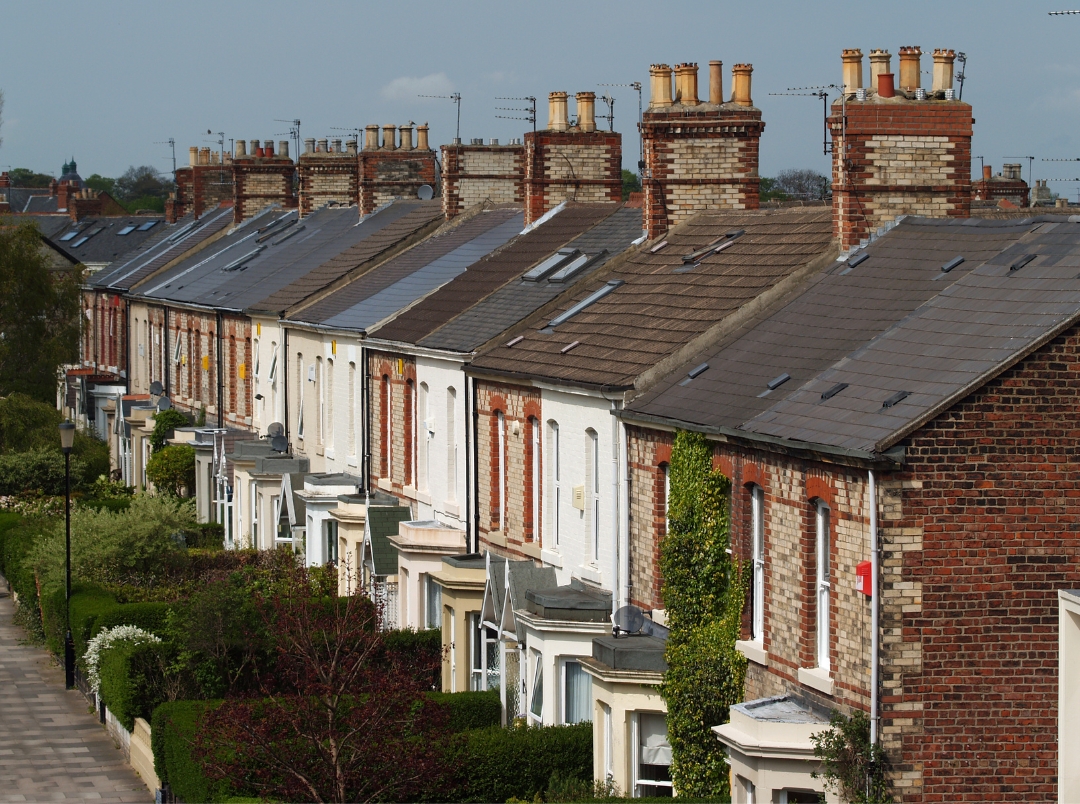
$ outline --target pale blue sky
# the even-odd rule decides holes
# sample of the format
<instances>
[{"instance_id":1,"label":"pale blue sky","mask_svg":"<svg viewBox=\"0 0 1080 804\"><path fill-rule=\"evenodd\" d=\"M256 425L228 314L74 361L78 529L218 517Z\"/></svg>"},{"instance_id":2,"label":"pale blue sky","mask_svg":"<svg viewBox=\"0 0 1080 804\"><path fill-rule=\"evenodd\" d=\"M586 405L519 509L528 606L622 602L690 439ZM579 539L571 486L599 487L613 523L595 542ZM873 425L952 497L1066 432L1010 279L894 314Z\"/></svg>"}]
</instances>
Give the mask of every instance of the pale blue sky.
<instances>
[{"instance_id":1,"label":"pale blue sky","mask_svg":"<svg viewBox=\"0 0 1080 804\"><path fill-rule=\"evenodd\" d=\"M186 163L188 145L210 145L207 129L244 139L283 139L289 125L274 120L301 118L303 137L346 136L332 128L429 120L433 146L454 137L454 108L450 101L417 99L418 92L463 94L461 137L520 137L525 123L495 118L496 96L537 95L541 128L546 122L546 95L550 90L611 92L616 98L616 130L623 132L626 167L637 160L636 93L597 85L641 81L647 89L649 63L695 61L701 65L700 94L706 95L708 60L723 59L727 95L732 63L753 63L753 98L767 125L761 144L761 173L769 176L784 168L829 169L821 150L821 103L813 98L769 96L793 86L839 82L842 47L886 48L895 55L901 45L921 45L924 71L931 70L930 50L945 46L968 53L965 99L973 104L976 121L973 151L999 170L1005 156L1035 155L1035 178L1080 178L1080 165L1041 163L1047 157L1080 157L1080 17L1049 17L1047 10L1071 7L1055 1L877 2L832 1L652 2L598 0L448 3L402 0L372 3L186 2L180 4L35 2L0 1L5 43L0 48L0 86L6 95L0 164L54 173L74 154L81 174L117 175L133 163L171 168L168 146L154 143L175 137L179 164ZM1050 186L1075 196L1076 183Z\"/></svg>"}]
</instances>

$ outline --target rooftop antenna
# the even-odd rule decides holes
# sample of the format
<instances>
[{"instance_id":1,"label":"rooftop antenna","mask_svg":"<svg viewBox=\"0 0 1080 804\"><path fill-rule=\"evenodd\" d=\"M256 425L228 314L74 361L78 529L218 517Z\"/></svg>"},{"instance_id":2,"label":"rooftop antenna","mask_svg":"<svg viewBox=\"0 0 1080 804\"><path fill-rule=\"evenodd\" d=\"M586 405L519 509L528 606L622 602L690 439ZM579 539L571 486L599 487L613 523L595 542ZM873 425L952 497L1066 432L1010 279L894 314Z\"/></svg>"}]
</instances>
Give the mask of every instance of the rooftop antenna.
<instances>
[{"instance_id":1,"label":"rooftop antenna","mask_svg":"<svg viewBox=\"0 0 1080 804\"><path fill-rule=\"evenodd\" d=\"M449 99L457 105L457 122L455 144L461 144L460 133L460 122L461 100L461 95L458 91L446 96L432 95L418 95L418 97L433 98Z\"/></svg>"},{"instance_id":2,"label":"rooftop antenna","mask_svg":"<svg viewBox=\"0 0 1080 804\"><path fill-rule=\"evenodd\" d=\"M173 182L176 183L176 174L177 168L176 163L175 142L175 138L170 138L166 141L157 141L153 144L166 144L170 146L172 153L172 164Z\"/></svg>"},{"instance_id":3,"label":"rooftop antenna","mask_svg":"<svg viewBox=\"0 0 1080 804\"><path fill-rule=\"evenodd\" d=\"M495 115L499 119L510 119L523 120L532 124L534 134L536 130L536 100L535 96L525 96L523 97L496 97L495 100L520 101L524 101L528 103L525 107L495 107L496 110L521 112L523 116L511 116Z\"/></svg>"},{"instance_id":4,"label":"rooftop antenna","mask_svg":"<svg viewBox=\"0 0 1080 804\"><path fill-rule=\"evenodd\" d=\"M608 120L609 126L609 131L613 132L614 130L613 126L614 114L613 110L615 99L607 94L603 94L599 99L607 105L608 111L606 115L603 116Z\"/></svg>"},{"instance_id":5,"label":"rooftop antenna","mask_svg":"<svg viewBox=\"0 0 1080 804\"><path fill-rule=\"evenodd\" d=\"M275 119L274 122L285 122L290 124L290 129L288 135L293 142L294 146L294 152L299 159L301 145L300 134L300 119L287 120L285 119Z\"/></svg>"},{"instance_id":6,"label":"rooftop antenna","mask_svg":"<svg viewBox=\"0 0 1080 804\"><path fill-rule=\"evenodd\" d=\"M815 96L823 101L823 155L829 155L833 149L830 140L828 126L829 104L829 90L838 90L842 101L842 140L846 145L846 102L847 94L845 85L829 84L829 85L789 88L784 92L774 93L768 93L773 96Z\"/></svg>"},{"instance_id":7,"label":"rooftop antenna","mask_svg":"<svg viewBox=\"0 0 1080 804\"><path fill-rule=\"evenodd\" d=\"M1034 156L1006 156L1003 158L1010 159L1024 159L1029 160L1029 178L1028 183L1029 187L1032 186L1032 170L1033 162L1035 158Z\"/></svg>"},{"instance_id":8,"label":"rooftop antenna","mask_svg":"<svg viewBox=\"0 0 1080 804\"><path fill-rule=\"evenodd\" d=\"M619 87L623 87L630 88L636 91L638 95L639 119L638 123L639 137L639 160L638 162L639 174L644 179L645 163L643 155L643 142L640 135L640 128L643 121L642 82L632 82L630 83L604 83L598 84L598 86Z\"/></svg>"},{"instance_id":9,"label":"rooftop antenna","mask_svg":"<svg viewBox=\"0 0 1080 804\"><path fill-rule=\"evenodd\" d=\"M980 155L981 156L972 157L980 159L980 171L979 176L981 177L985 171L985 162L984 157Z\"/></svg>"},{"instance_id":10,"label":"rooftop antenna","mask_svg":"<svg viewBox=\"0 0 1080 804\"><path fill-rule=\"evenodd\" d=\"M1080 10L1063 10L1059 11L1053 11L1047 13L1051 16L1076 15L1080 14Z\"/></svg>"},{"instance_id":11,"label":"rooftop antenna","mask_svg":"<svg viewBox=\"0 0 1080 804\"><path fill-rule=\"evenodd\" d=\"M338 127L331 127L331 130L336 131L343 131L355 134L358 147L359 149L361 130L361 128L357 127L352 128Z\"/></svg>"},{"instance_id":12,"label":"rooftop antenna","mask_svg":"<svg viewBox=\"0 0 1080 804\"><path fill-rule=\"evenodd\" d=\"M955 59L961 63L961 67L959 71L955 76L960 88L958 95L957 100L962 100L964 83L966 76L966 67L967 57L965 52L958 52Z\"/></svg>"}]
</instances>

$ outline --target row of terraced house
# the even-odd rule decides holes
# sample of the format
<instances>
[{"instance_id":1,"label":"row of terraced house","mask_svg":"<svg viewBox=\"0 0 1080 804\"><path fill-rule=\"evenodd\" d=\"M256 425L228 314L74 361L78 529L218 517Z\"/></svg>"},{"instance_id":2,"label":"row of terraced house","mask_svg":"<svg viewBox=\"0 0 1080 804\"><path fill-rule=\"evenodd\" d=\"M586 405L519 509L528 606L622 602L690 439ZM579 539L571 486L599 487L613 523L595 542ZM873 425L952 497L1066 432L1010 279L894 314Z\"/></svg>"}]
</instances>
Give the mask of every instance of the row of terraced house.
<instances>
[{"instance_id":1,"label":"row of terraced house","mask_svg":"<svg viewBox=\"0 0 1080 804\"><path fill-rule=\"evenodd\" d=\"M900 48L895 75L888 51L872 50L865 82L861 50L843 51L844 97L827 118L833 153L832 204L759 204L758 153L765 124L751 97L751 65L735 64L727 94L720 61L709 63L707 99L699 98L697 64L653 65L641 128L644 156L641 196L621 201L622 136L596 128L593 93L550 93L547 127L505 144L475 140L430 148L427 127L367 126L364 143L309 140L294 162L285 143L239 142L233 154L194 149L158 230L87 279L82 364L67 371L59 404L110 441L117 476L142 487L155 414L172 405L198 422L173 437L196 448L199 517L224 524L226 547L293 547L311 564L338 563L343 593L362 588L385 603L392 626L443 629L445 690L499 689L507 721L594 723L594 775L636 795L670 795L670 750L660 694L667 631L657 557L665 532L672 439L679 429L703 433L731 487L731 550L752 577L739 649L749 660L744 699L714 731L730 760L733 801L813 801L821 789L810 739L834 710L867 712L889 759L891 787L901 801L1048 799L1080 793L1070 716L1080 716L1080 586L1075 428L1080 372L1080 226L1074 218L972 200L972 107L953 95L953 51L933 51L933 86L921 87L919 48ZM638 633L613 636L614 612L641 612Z\"/></svg>"}]
</instances>

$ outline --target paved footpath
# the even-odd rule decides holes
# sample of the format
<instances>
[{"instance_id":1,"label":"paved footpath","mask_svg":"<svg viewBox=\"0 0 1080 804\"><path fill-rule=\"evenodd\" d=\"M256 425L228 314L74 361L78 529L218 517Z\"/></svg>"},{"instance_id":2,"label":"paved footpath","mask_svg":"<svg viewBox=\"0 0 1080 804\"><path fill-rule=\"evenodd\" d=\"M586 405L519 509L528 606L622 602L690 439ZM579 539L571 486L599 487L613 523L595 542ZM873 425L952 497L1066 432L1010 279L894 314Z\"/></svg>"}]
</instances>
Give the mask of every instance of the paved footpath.
<instances>
[{"instance_id":1,"label":"paved footpath","mask_svg":"<svg viewBox=\"0 0 1080 804\"><path fill-rule=\"evenodd\" d=\"M25 644L25 633L12 622L14 607L5 581L0 577L0 802L92 801L99 802L152 802L153 795L139 777L126 763L123 755L89 709L86 699L77 690L65 691L63 669L53 663L45 649Z\"/></svg>"}]
</instances>

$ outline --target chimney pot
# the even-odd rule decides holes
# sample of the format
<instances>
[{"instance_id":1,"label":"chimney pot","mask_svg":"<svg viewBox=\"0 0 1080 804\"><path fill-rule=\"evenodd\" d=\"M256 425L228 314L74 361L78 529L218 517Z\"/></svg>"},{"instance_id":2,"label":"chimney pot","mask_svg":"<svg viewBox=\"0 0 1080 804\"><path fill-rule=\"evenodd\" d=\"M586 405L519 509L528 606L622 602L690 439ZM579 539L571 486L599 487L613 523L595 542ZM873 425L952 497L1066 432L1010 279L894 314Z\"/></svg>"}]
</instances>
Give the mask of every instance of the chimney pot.
<instances>
[{"instance_id":1,"label":"chimney pot","mask_svg":"<svg viewBox=\"0 0 1080 804\"><path fill-rule=\"evenodd\" d=\"M216 165L220 164L221 160L221 156L218 151L211 151L210 156L210 165Z\"/></svg>"},{"instance_id":2,"label":"chimney pot","mask_svg":"<svg viewBox=\"0 0 1080 804\"><path fill-rule=\"evenodd\" d=\"M492 146L498 146L500 141L496 138L492 138L490 139L489 140L489 145Z\"/></svg>"},{"instance_id":3,"label":"chimney pot","mask_svg":"<svg viewBox=\"0 0 1080 804\"><path fill-rule=\"evenodd\" d=\"M879 83L878 76L883 73L891 73L891 55L888 50L880 49L872 49L869 54L870 68L870 74L869 89L876 89Z\"/></svg>"},{"instance_id":4,"label":"chimney pot","mask_svg":"<svg viewBox=\"0 0 1080 804\"><path fill-rule=\"evenodd\" d=\"M567 100L568 94L565 92L558 91L549 93L549 116L548 129L552 131L567 131L569 127Z\"/></svg>"},{"instance_id":5,"label":"chimney pot","mask_svg":"<svg viewBox=\"0 0 1080 804\"><path fill-rule=\"evenodd\" d=\"M894 75L891 73L879 73L877 77L878 82L877 87L878 96L882 98L891 98L895 96L894 83Z\"/></svg>"},{"instance_id":6,"label":"chimney pot","mask_svg":"<svg viewBox=\"0 0 1080 804\"><path fill-rule=\"evenodd\" d=\"M199 156L199 165L210 165L209 157L210 151L209 147L204 147L200 149Z\"/></svg>"},{"instance_id":7,"label":"chimney pot","mask_svg":"<svg viewBox=\"0 0 1080 804\"><path fill-rule=\"evenodd\" d=\"M373 124L365 126L365 141L364 150L375 150L379 149L379 127Z\"/></svg>"},{"instance_id":8,"label":"chimney pot","mask_svg":"<svg viewBox=\"0 0 1080 804\"><path fill-rule=\"evenodd\" d=\"M316 153L325 153L329 152L328 140L324 139L320 139L317 143Z\"/></svg>"},{"instance_id":9,"label":"chimney pot","mask_svg":"<svg viewBox=\"0 0 1080 804\"><path fill-rule=\"evenodd\" d=\"M355 139L351 139L346 141L346 152L348 155L355 156L358 151L358 141Z\"/></svg>"},{"instance_id":10,"label":"chimney pot","mask_svg":"<svg viewBox=\"0 0 1080 804\"><path fill-rule=\"evenodd\" d=\"M246 141L242 140L235 140L235 157L242 157L246 156Z\"/></svg>"},{"instance_id":11,"label":"chimney pot","mask_svg":"<svg viewBox=\"0 0 1080 804\"><path fill-rule=\"evenodd\" d=\"M259 140L251 140L249 144L249 155L253 157L262 155Z\"/></svg>"},{"instance_id":12,"label":"chimney pot","mask_svg":"<svg viewBox=\"0 0 1080 804\"><path fill-rule=\"evenodd\" d=\"M900 63L900 88L910 92L921 87L921 80L920 71L922 50L917 46L900 47L899 53Z\"/></svg>"},{"instance_id":13,"label":"chimney pot","mask_svg":"<svg viewBox=\"0 0 1080 804\"><path fill-rule=\"evenodd\" d=\"M714 60L709 62L710 73L709 92L709 103L715 105L721 105L723 102L722 77L722 61Z\"/></svg>"},{"instance_id":14,"label":"chimney pot","mask_svg":"<svg viewBox=\"0 0 1080 804\"><path fill-rule=\"evenodd\" d=\"M429 130L428 124L426 122L417 128L417 149L420 150L426 151L430 150L428 138Z\"/></svg>"},{"instance_id":15,"label":"chimney pot","mask_svg":"<svg viewBox=\"0 0 1080 804\"><path fill-rule=\"evenodd\" d=\"M950 49L934 49L933 54L933 83L932 88L934 92L952 90L955 55L955 51Z\"/></svg>"},{"instance_id":16,"label":"chimney pot","mask_svg":"<svg viewBox=\"0 0 1080 804\"><path fill-rule=\"evenodd\" d=\"M342 153L342 140L336 139L332 141L333 151L335 153Z\"/></svg>"},{"instance_id":17,"label":"chimney pot","mask_svg":"<svg viewBox=\"0 0 1080 804\"><path fill-rule=\"evenodd\" d=\"M733 75L733 89L732 102L742 106L749 107L753 105L751 94L751 78L753 68L751 64L735 64L732 69Z\"/></svg>"},{"instance_id":18,"label":"chimney pot","mask_svg":"<svg viewBox=\"0 0 1080 804\"><path fill-rule=\"evenodd\" d=\"M265 157L269 158L273 158L275 154L274 151L274 145L273 141L265 141L264 146L264 153Z\"/></svg>"},{"instance_id":19,"label":"chimney pot","mask_svg":"<svg viewBox=\"0 0 1080 804\"><path fill-rule=\"evenodd\" d=\"M575 95L577 106L578 126L582 132L594 132L596 129L595 114L595 93L591 92L580 92Z\"/></svg>"},{"instance_id":20,"label":"chimney pot","mask_svg":"<svg viewBox=\"0 0 1080 804\"><path fill-rule=\"evenodd\" d=\"M189 164L193 167L198 165L198 147L194 146L189 147Z\"/></svg>"},{"instance_id":21,"label":"chimney pot","mask_svg":"<svg viewBox=\"0 0 1080 804\"><path fill-rule=\"evenodd\" d=\"M310 154L315 152L315 142L316 142L314 138L306 138L304 141L305 147L304 154Z\"/></svg>"},{"instance_id":22,"label":"chimney pot","mask_svg":"<svg viewBox=\"0 0 1080 804\"><path fill-rule=\"evenodd\" d=\"M685 105L693 106L699 103L697 95L697 63L683 63L675 66L675 83L676 101Z\"/></svg>"},{"instance_id":23,"label":"chimney pot","mask_svg":"<svg viewBox=\"0 0 1080 804\"><path fill-rule=\"evenodd\" d=\"M385 150L396 150L396 125L390 124L383 124L383 133L382 148Z\"/></svg>"},{"instance_id":24,"label":"chimney pot","mask_svg":"<svg viewBox=\"0 0 1080 804\"><path fill-rule=\"evenodd\" d=\"M672 105L671 68L664 63L650 66L650 107L666 107Z\"/></svg>"},{"instance_id":25,"label":"chimney pot","mask_svg":"<svg viewBox=\"0 0 1080 804\"><path fill-rule=\"evenodd\" d=\"M289 140L278 141L278 156L282 158L289 158Z\"/></svg>"},{"instance_id":26,"label":"chimney pot","mask_svg":"<svg viewBox=\"0 0 1080 804\"><path fill-rule=\"evenodd\" d=\"M983 181L992 179L992 166L988 165L983 165Z\"/></svg>"},{"instance_id":27,"label":"chimney pot","mask_svg":"<svg viewBox=\"0 0 1080 804\"><path fill-rule=\"evenodd\" d=\"M863 62L863 54L860 48L844 49L842 53L842 62L843 66L842 77L845 93L850 94L863 87L863 76L862 72Z\"/></svg>"},{"instance_id":28,"label":"chimney pot","mask_svg":"<svg viewBox=\"0 0 1080 804\"><path fill-rule=\"evenodd\" d=\"M412 137L413 131L412 124L399 126L400 142L400 148L403 150L413 150Z\"/></svg>"}]
</instances>

